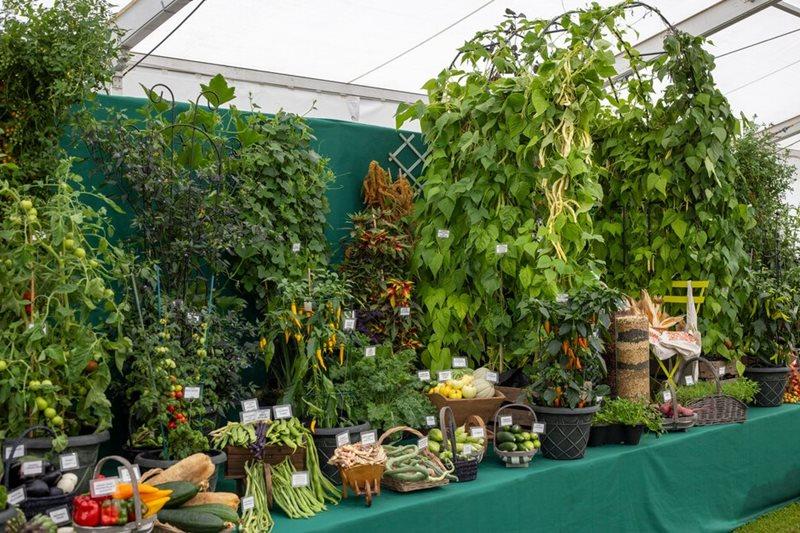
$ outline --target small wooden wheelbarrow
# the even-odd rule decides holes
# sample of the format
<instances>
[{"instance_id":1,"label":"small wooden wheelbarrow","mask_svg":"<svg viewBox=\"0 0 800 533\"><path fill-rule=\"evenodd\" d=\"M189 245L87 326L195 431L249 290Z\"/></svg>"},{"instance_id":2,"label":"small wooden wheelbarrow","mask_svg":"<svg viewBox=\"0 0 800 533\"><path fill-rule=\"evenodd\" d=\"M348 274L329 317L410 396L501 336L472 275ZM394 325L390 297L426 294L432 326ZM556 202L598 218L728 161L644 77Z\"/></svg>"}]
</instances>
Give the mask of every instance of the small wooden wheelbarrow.
<instances>
[{"instance_id":1,"label":"small wooden wheelbarrow","mask_svg":"<svg viewBox=\"0 0 800 533\"><path fill-rule=\"evenodd\" d=\"M342 484L342 497L347 499L347 491L348 487L358 496L364 495L367 507L371 507L373 494L380 495L381 487L381 479L385 469L385 463L371 465L360 465L348 468L339 468Z\"/></svg>"}]
</instances>

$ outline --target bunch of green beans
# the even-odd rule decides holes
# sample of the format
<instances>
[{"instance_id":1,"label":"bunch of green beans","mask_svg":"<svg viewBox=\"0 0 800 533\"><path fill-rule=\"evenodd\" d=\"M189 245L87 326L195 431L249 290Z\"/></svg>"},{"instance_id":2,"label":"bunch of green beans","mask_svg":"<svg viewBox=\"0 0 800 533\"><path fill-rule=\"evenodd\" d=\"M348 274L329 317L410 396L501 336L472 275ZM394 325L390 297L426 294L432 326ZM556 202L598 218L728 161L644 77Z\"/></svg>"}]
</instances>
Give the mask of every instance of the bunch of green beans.
<instances>
[{"instance_id":1,"label":"bunch of green beans","mask_svg":"<svg viewBox=\"0 0 800 533\"><path fill-rule=\"evenodd\" d=\"M242 533L268 533L272 530L274 523L268 508L267 489L265 475L265 468L269 467L264 463L256 461L245 464L246 480L246 490L245 497L252 496L254 499L254 508L246 512L243 518L241 529Z\"/></svg>"},{"instance_id":2,"label":"bunch of green beans","mask_svg":"<svg viewBox=\"0 0 800 533\"><path fill-rule=\"evenodd\" d=\"M326 509L324 501L318 498L310 484L304 487L292 487L292 474L296 471L288 458L278 465L271 467L272 477L273 501L291 518L309 518Z\"/></svg>"}]
</instances>

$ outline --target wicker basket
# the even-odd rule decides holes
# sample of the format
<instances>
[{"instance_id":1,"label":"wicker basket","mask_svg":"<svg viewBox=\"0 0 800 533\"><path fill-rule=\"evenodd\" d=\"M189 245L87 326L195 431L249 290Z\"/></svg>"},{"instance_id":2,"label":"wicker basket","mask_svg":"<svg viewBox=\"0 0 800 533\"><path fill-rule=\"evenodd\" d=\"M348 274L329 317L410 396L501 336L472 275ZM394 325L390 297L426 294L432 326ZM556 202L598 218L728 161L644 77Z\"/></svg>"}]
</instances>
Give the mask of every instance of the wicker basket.
<instances>
[{"instance_id":1,"label":"wicker basket","mask_svg":"<svg viewBox=\"0 0 800 533\"><path fill-rule=\"evenodd\" d=\"M686 416L682 417L678 415L678 407L677 394L675 389L671 382L667 380L666 385L670 391L673 415L670 417L663 416L663 428L667 431L671 432L678 431L683 431L696 425L698 416L696 412L693 416Z\"/></svg>"},{"instance_id":2,"label":"wicker basket","mask_svg":"<svg viewBox=\"0 0 800 533\"><path fill-rule=\"evenodd\" d=\"M721 384L718 376L715 372L716 369L712 363L703 357L693 357L685 360L679 368L676 377L676 383L682 383L684 372L695 362L703 363L710 370L716 385L716 394L693 401L686 406L696 411L697 420L695 425L699 426L716 424L737 423L745 422L747 415L747 405L732 396L721 394Z\"/></svg>"},{"instance_id":3,"label":"wicker basket","mask_svg":"<svg viewBox=\"0 0 800 533\"><path fill-rule=\"evenodd\" d=\"M385 475L382 479L382 485L387 488L393 491L403 493L439 487L450 483L447 478L437 481L407 481L396 479ZM405 426L398 426L389 429L378 439L378 444L383 445L385 439L393 434L406 432L411 434L418 438L422 438L423 434L412 428ZM442 470L447 470L443 463L434 453L427 449L419 451L438 465Z\"/></svg>"},{"instance_id":4,"label":"wicker basket","mask_svg":"<svg viewBox=\"0 0 800 533\"><path fill-rule=\"evenodd\" d=\"M277 465L285 460L288 456L295 469L301 471L306 469L306 452L305 447L297 447L294 451L291 447L282 445L267 445L265 448L263 462L272 465ZM249 448L236 446L225 446L225 452L227 455L226 470L225 477L229 479L243 479L246 477L245 472L245 463L256 460Z\"/></svg>"},{"instance_id":5,"label":"wicker basket","mask_svg":"<svg viewBox=\"0 0 800 533\"><path fill-rule=\"evenodd\" d=\"M495 411L498 409L505 399L504 394L495 389L495 396L491 398L480 399L476 398L470 399L449 399L439 394L429 394L427 398L440 410L444 407L449 407L452 413L456 425L463 425L471 414L480 417L486 423L490 420Z\"/></svg>"},{"instance_id":6,"label":"wicker basket","mask_svg":"<svg viewBox=\"0 0 800 533\"><path fill-rule=\"evenodd\" d=\"M537 422L536 414L530 406L523 404L509 404L503 406L498 409L493 418L495 430L493 436L493 445L495 453L505 464L506 467L528 467L534 456L539 450L506 452L498 449L497 444L497 434L499 426L499 418L501 413L507 410L516 409L525 409L530 415L532 422L525 422L530 425L532 434L534 429L533 423Z\"/></svg>"},{"instance_id":7,"label":"wicker basket","mask_svg":"<svg viewBox=\"0 0 800 533\"><path fill-rule=\"evenodd\" d=\"M456 424L453 412L449 406L443 406L440 410L439 414L440 428L445 441L449 440L453 456L452 462L455 470L454 473L460 482L472 481L477 479L478 466L483 456L485 450L485 446L478 453L474 459L462 460L457 458L457 445L455 436ZM484 442L488 443L487 438Z\"/></svg>"},{"instance_id":8,"label":"wicker basket","mask_svg":"<svg viewBox=\"0 0 800 533\"><path fill-rule=\"evenodd\" d=\"M87 527L77 525L73 526L76 533L146 533L153 530L156 520L156 514L148 518L144 518L142 512L142 505L138 487L138 483L132 483L134 507L136 520L123 526L107 526ZM131 479L136 480L135 473L130 463L122 457L118 456L108 456L98 461L95 467L93 478L101 474L103 465L108 461L112 460L121 463L127 470Z\"/></svg>"}]
</instances>

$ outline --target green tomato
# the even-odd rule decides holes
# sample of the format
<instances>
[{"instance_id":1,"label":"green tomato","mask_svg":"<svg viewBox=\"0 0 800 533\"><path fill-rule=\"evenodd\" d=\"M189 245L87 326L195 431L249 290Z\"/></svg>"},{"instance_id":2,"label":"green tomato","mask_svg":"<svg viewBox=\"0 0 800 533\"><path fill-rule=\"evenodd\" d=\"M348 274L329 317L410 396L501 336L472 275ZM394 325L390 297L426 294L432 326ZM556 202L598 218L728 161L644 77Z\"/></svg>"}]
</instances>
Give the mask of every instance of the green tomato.
<instances>
[{"instance_id":1,"label":"green tomato","mask_svg":"<svg viewBox=\"0 0 800 533\"><path fill-rule=\"evenodd\" d=\"M39 410L45 410L48 406L49 405L47 401L42 397L38 397L34 400L36 405Z\"/></svg>"},{"instance_id":2,"label":"green tomato","mask_svg":"<svg viewBox=\"0 0 800 533\"><path fill-rule=\"evenodd\" d=\"M13 215L9 217L9 219L10 221L15 224L19 224L21 223L21 219L20 217L16 215Z\"/></svg>"},{"instance_id":3,"label":"green tomato","mask_svg":"<svg viewBox=\"0 0 800 533\"><path fill-rule=\"evenodd\" d=\"M57 414L55 409L51 407L47 407L44 411L44 413L45 417L49 419L53 419L56 415Z\"/></svg>"},{"instance_id":4,"label":"green tomato","mask_svg":"<svg viewBox=\"0 0 800 533\"><path fill-rule=\"evenodd\" d=\"M200 357L205 357L207 354L206 350L202 348L199 348L196 353Z\"/></svg>"},{"instance_id":5,"label":"green tomato","mask_svg":"<svg viewBox=\"0 0 800 533\"><path fill-rule=\"evenodd\" d=\"M86 251L82 248L77 248L74 250L74 254L78 259L82 259L86 257Z\"/></svg>"},{"instance_id":6,"label":"green tomato","mask_svg":"<svg viewBox=\"0 0 800 533\"><path fill-rule=\"evenodd\" d=\"M63 418L60 416L56 416L51 419L52 424L56 426L62 426L64 422Z\"/></svg>"},{"instance_id":7,"label":"green tomato","mask_svg":"<svg viewBox=\"0 0 800 533\"><path fill-rule=\"evenodd\" d=\"M104 297L107 299L111 299L114 297L114 293L112 289L105 289L104 293Z\"/></svg>"},{"instance_id":8,"label":"green tomato","mask_svg":"<svg viewBox=\"0 0 800 533\"><path fill-rule=\"evenodd\" d=\"M29 223L33 223L37 222L38 219L37 219L36 215L32 214L27 215L27 219Z\"/></svg>"},{"instance_id":9,"label":"green tomato","mask_svg":"<svg viewBox=\"0 0 800 533\"><path fill-rule=\"evenodd\" d=\"M27 214L29 218L32 217L37 217L38 213L38 211L34 208L32 208L28 210Z\"/></svg>"},{"instance_id":10,"label":"green tomato","mask_svg":"<svg viewBox=\"0 0 800 533\"><path fill-rule=\"evenodd\" d=\"M89 262L89 266L93 268L97 268L99 267L99 263L97 260L93 259L92 258Z\"/></svg>"},{"instance_id":11,"label":"green tomato","mask_svg":"<svg viewBox=\"0 0 800 533\"><path fill-rule=\"evenodd\" d=\"M8 363L4 360L0 360L0 371L5 371L8 367Z\"/></svg>"},{"instance_id":12,"label":"green tomato","mask_svg":"<svg viewBox=\"0 0 800 533\"><path fill-rule=\"evenodd\" d=\"M6 259L4 262L6 268L11 268L11 267L13 264L11 260L10 259Z\"/></svg>"},{"instance_id":13,"label":"green tomato","mask_svg":"<svg viewBox=\"0 0 800 533\"><path fill-rule=\"evenodd\" d=\"M35 391L39 390L41 386L40 382L37 380L33 380L29 382L28 386L30 390Z\"/></svg>"},{"instance_id":14,"label":"green tomato","mask_svg":"<svg viewBox=\"0 0 800 533\"><path fill-rule=\"evenodd\" d=\"M53 384L51 380L47 379L46 379L41 382L41 385L43 388L47 388L52 387Z\"/></svg>"},{"instance_id":15,"label":"green tomato","mask_svg":"<svg viewBox=\"0 0 800 533\"><path fill-rule=\"evenodd\" d=\"M19 204L20 208L26 211L28 211L33 208L33 204L31 200L27 199L23 199L25 200L21 200Z\"/></svg>"},{"instance_id":16,"label":"green tomato","mask_svg":"<svg viewBox=\"0 0 800 533\"><path fill-rule=\"evenodd\" d=\"M70 238L66 238L63 243L64 247L68 250L72 250L75 246L75 242L74 239Z\"/></svg>"}]
</instances>

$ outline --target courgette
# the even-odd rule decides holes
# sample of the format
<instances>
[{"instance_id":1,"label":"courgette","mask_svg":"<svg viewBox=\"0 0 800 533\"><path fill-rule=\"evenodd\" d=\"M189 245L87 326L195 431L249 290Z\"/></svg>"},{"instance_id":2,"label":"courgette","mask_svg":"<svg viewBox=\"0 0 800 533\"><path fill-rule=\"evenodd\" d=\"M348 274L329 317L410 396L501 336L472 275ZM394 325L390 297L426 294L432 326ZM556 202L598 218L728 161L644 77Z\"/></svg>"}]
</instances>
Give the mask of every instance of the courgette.
<instances>
[{"instance_id":1,"label":"courgette","mask_svg":"<svg viewBox=\"0 0 800 533\"><path fill-rule=\"evenodd\" d=\"M168 502L164 506L165 509L173 509L179 507L196 496L199 491L199 487L193 483L182 481L172 481L156 485L156 488L163 490L171 490L173 491Z\"/></svg>"},{"instance_id":2,"label":"courgette","mask_svg":"<svg viewBox=\"0 0 800 533\"><path fill-rule=\"evenodd\" d=\"M504 442L497 445L497 448L502 451L507 452L513 452L517 450L516 444L513 442Z\"/></svg>"},{"instance_id":3,"label":"courgette","mask_svg":"<svg viewBox=\"0 0 800 533\"><path fill-rule=\"evenodd\" d=\"M171 525L188 533L217 533L225 529L230 524L221 518L209 512L196 512L194 507L189 509L163 509L159 511L157 516L159 521Z\"/></svg>"},{"instance_id":4,"label":"courgette","mask_svg":"<svg viewBox=\"0 0 800 533\"><path fill-rule=\"evenodd\" d=\"M206 512L214 515L228 522L238 522L239 517L236 511L229 506L222 504L203 504L201 505L181 508L184 510L189 510L193 512Z\"/></svg>"},{"instance_id":5,"label":"courgette","mask_svg":"<svg viewBox=\"0 0 800 533\"><path fill-rule=\"evenodd\" d=\"M515 435L509 432L505 431L499 431L496 436L497 442L500 443L515 442Z\"/></svg>"}]
</instances>

